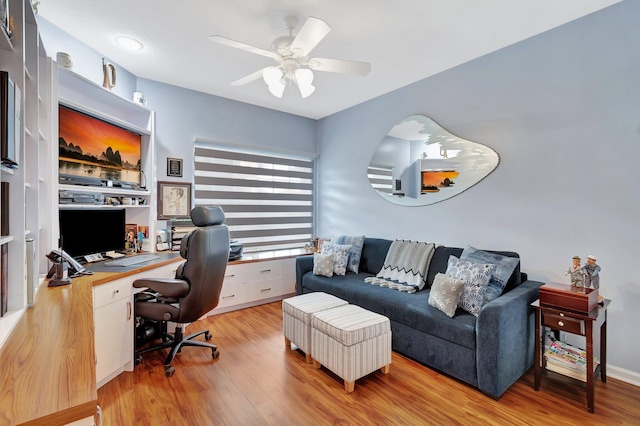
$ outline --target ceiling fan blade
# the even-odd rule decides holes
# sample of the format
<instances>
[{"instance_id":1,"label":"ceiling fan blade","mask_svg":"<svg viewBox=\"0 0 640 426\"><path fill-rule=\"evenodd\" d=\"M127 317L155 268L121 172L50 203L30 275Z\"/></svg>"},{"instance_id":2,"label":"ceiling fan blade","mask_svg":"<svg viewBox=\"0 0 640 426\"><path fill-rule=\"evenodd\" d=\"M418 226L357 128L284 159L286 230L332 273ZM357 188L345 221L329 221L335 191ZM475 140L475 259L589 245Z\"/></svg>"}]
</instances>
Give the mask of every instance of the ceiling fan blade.
<instances>
[{"instance_id":1,"label":"ceiling fan blade","mask_svg":"<svg viewBox=\"0 0 640 426\"><path fill-rule=\"evenodd\" d=\"M209 40L215 42L228 46L236 48L260 55L268 57L273 59L278 60L278 55L273 52L269 51L237 41L222 36L216 35L209 36Z\"/></svg>"},{"instance_id":2,"label":"ceiling fan blade","mask_svg":"<svg viewBox=\"0 0 640 426\"><path fill-rule=\"evenodd\" d=\"M322 58L313 58L308 61L309 67L314 70L357 75L367 75L371 70L371 65L365 62L349 61L345 60Z\"/></svg>"},{"instance_id":3,"label":"ceiling fan blade","mask_svg":"<svg viewBox=\"0 0 640 426\"><path fill-rule=\"evenodd\" d=\"M257 71L237 80L231 83L231 85L236 86L241 86L251 82L260 78L262 78L264 68Z\"/></svg>"},{"instance_id":4,"label":"ceiling fan blade","mask_svg":"<svg viewBox=\"0 0 640 426\"><path fill-rule=\"evenodd\" d=\"M328 34L331 28L327 23L320 19L313 17L308 17L303 26L300 30L291 44L290 49L301 56L305 56L309 54L314 47Z\"/></svg>"}]
</instances>

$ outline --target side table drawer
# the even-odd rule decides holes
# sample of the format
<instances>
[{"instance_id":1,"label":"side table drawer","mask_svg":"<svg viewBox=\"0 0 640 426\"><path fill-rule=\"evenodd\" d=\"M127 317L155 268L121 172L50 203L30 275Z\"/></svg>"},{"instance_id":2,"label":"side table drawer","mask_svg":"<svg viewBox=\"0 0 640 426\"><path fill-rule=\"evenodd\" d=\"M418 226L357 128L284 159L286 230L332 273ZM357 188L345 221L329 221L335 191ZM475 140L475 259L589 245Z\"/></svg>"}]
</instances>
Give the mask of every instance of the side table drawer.
<instances>
[{"instance_id":1,"label":"side table drawer","mask_svg":"<svg viewBox=\"0 0 640 426\"><path fill-rule=\"evenodd\" d=\"M586 331L585 325L585 321L575 318L567 316L561 313L551 313L542 311L542 324L546 327L574 334L584 335Z\"/></svg>"}]
</instances>

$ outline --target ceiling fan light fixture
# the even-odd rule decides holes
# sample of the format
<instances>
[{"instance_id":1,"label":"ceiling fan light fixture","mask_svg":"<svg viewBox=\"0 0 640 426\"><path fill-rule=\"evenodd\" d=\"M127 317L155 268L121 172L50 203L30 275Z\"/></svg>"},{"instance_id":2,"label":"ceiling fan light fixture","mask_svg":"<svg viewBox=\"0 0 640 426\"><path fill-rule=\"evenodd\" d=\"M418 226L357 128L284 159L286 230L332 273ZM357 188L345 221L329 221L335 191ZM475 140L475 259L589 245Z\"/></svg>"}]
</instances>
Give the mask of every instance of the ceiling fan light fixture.
<instances>
[{"instance_id":1,"label":"ceiling fan light fixture","mask_svg":"<svg viewBox=\"0 0 640 426\"><path fill-rule=\"evenodd\" d=\"M312 85L312 83L314 76L312 71L308 69L300 68L295 71L295 76L298 87L301 94L302 98L306 98L312 94L315 90L315 86Z\"/></svg>"},{"instance_id":2,"label":"ceiling fan light fixture","mask_svg":"<svg viewBox=\"0 0 640 426\"><path fill-rule=\"evenodd\" d=\"M267 85L271 86L278 83L282 81L284 76L283 71L278 67L275 66L265 67L262 73L263 79Z\"/></svg>"},{"instance_id":3,"label":"ceiling fan light fixture","mask_svg":"<svg viewBox=\"0 0 640 426\"><path fill-rule=\"evenodd\" d=\"M268 86L269 91L275 96L279 98L282 98L285 89L284 74L280 68L275 66L271 66L264 69L262 73L263 79Z\"/></svg>"}]
</instances>

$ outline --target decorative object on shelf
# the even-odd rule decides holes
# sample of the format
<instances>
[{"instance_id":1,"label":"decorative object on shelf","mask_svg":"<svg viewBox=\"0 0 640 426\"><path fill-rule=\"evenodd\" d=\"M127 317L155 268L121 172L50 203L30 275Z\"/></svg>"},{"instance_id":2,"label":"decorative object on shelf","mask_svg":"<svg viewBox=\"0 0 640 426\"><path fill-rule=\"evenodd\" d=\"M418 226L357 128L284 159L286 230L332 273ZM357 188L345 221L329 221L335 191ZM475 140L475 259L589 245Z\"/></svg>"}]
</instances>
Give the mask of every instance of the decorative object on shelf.
<instances>
[{"instance_id":1,"label":"decorative object on shelf","mask_svg":"<svg viewBox=\"0 0 640 426\"><path fill-rule=\"evenodd\" d=\"M182 167L183 161L182 159L174 158L167 158L167 176L176 177L182 177Z\"/></svg>"},{"instance_id":2,"label":"decorative object on shelf","mask_svg":"<svg viewBox=\"0 0 640 426\"><path fill-rule=\"evenodd\" d=\"M570 274L571 285L577 287L584 287L584 272L580 264L581 259L578 255L572 257L572 264L569 268L565 273L565 276Z\"/></svg>"},{"instance_id":3,"label":"decorative object on shelf","mask_svg":"<svg viewBox=\"0 0 640 426\"><path fill-rule=\"evenodd\" d=\"M599 265L596 264L596 258L592 255L588 255L587 259L587 263L581 268L584 273L584 286L589 287L593 286L594 289L599 289L599 273L601 269Z\"/></svg>"},{"instance_id":4,"label":"decorative object on shelf","mask_svg":"<svg viewBox=\"0 0 640 426\"><path fill-rule=\"evenodd\" d=\"M136 252L138 228L136 224L125 224L125 249L132 252Z\"/></svg>"},{"instance_id":5,"label":"decorative object on shelf","mask_svg":"<svg viewBox=\"0 0 640 426\"><path fill-rule=\"evenodd\" d=\"M9 207L9 182L1 182L0 185L0 236L7 236L10 234Z\"/></svg>"},{"instance_id":6,"label":"decorative object on shelf","mask_svg":"<svg viewBox=\"0 0 640 426\"><path fill-rule=\"evenodd\" d=\"M56 60L59 66L61 66L67 69L72 70L73 66L73 63L69 54L64 52L57 52L56 56Z\"/></svg>"},{"instance_id":7,"label":"decorative object on shelf","mask_svg":"<svg viewBox=\"0 0 640 426\"><path fill-rule=\"evenodd\" d=\"M147 105L147 101L142 92L137 92L137 91L133 93L133 102L140 104L146 107Z\"/></svg>"},{"instance_id":8,"label":"decorative object on shelf","mask_svg":"<svg viewBox=\"0 0 640 426\"><path fill-rule=\"evenodd\" d=\"M110 90L116 86L116 70L114 65L110 63L106 62L104 58L102 58L103 70L103 87L104 87Z\"/></svg>"},{"instance_id":9,"label":"decorative object on shelf","mask_svg":"<svg viewBox=\"0 0 640 426\"><path fill-rule=\"evenodd\" d=\"M40 3L40 0L32 0L31 2L33 10L35 15L38 15L38 7Z\"/></svg>"},{"instance_id":10,"label":"decorative object on shelf","mask_svg":"<svg viewBox=\"0 0 640 426\"><path fill-rule=\"evenodd\" d=\"M164 182L158 181L158 209L157 220L163 220L177 218L189 218L191 210L191 183L186 183Z\"/></svg>"},{"instance_id":11,"label":"decorative object on shelf","mask_svg":"<svg viewBox=\"0 0 640 426\"><path fill-rule=\"evenodd\" d=\"M488 146L458 137L445 129L426 115L412 115L401 120L387 133L374 151L367 170L367 176L371 186L381 197L395 204L406 206L424 206L443 201L459 194L479 183L497 168L500 159L498 154Z\"/></svg>"}]
</instances>

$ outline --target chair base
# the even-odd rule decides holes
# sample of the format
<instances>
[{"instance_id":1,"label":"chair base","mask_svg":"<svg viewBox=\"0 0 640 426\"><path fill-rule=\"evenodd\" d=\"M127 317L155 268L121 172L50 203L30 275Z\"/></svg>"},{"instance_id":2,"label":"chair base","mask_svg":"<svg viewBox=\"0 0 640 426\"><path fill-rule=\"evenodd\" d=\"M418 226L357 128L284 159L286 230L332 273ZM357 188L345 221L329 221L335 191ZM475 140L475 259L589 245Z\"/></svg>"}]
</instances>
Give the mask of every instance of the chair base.
<instances>
[{"instance_id":1,"label":"chair base","mask_svg":"<svg viewBox=\"0 0 640 426\"><path fill-rule=\"evenodd\" d=\"M212 337L208 330L204 330L193 333L186 336L183 335L183 328L177 325L174 334L163 333L162 338L163 343L143 349L136 350L135 354L136 360L136 364L140 363L142 358L142 354L161 349L170 348L170 351L165 360L164 364L166 377L170 377L175 373L175 368L171 365L177 353L181 351L183 346L193 346L209 348L212 350L212 358L219 358L219 352L216 345L196 340L192 340L196 337L204 334L205 340L209 341Z\"/></svg>"}]
</instances>

